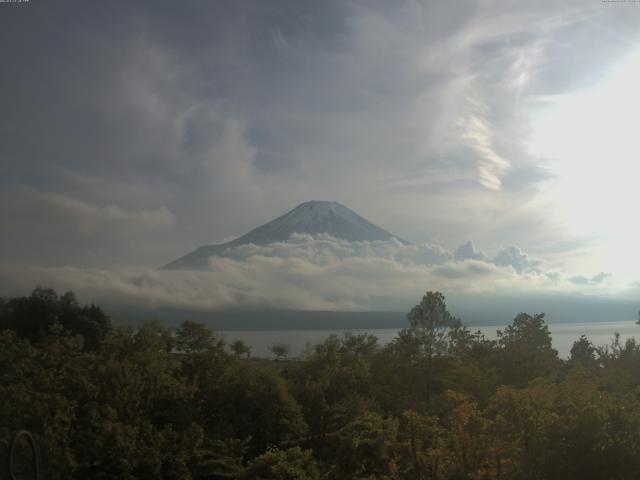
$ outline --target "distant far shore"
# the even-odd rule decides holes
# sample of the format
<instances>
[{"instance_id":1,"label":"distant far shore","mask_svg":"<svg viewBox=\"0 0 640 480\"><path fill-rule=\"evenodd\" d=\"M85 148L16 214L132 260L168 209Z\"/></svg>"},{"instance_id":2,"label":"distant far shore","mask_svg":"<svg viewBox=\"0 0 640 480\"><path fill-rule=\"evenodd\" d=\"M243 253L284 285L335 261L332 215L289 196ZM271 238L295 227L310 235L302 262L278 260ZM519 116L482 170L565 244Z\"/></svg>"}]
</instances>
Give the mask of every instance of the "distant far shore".
<instances>
[{"instance_id":1,"label":"distant far shore","mask_svg":"<svg viewBox=\"0 0 640 480\"><path fill-rule=\"evenodd\" d=\"M149 320L156 320L167 326L177 326L186 319L195 320L217 330L249 331L288 330L337 330L398 329L408 326L405 311L378 311L360 312L285 310L264 309L213 311L205 311L190 309L160 308L149 308L102 304L105 311L115 323L137 325ZM485 326L508 325L519 312L537 313L542 312L546 313L545 320L547 324L562 324L602 322L624 322L637 319L638 303L629 301L580 300L546 297L537 299L503 299L499 302L490 302L486 300L476 302L468 302L465 307L456 309L452 302L451 309L469 328Z\"/></svg>"}]
</instances>

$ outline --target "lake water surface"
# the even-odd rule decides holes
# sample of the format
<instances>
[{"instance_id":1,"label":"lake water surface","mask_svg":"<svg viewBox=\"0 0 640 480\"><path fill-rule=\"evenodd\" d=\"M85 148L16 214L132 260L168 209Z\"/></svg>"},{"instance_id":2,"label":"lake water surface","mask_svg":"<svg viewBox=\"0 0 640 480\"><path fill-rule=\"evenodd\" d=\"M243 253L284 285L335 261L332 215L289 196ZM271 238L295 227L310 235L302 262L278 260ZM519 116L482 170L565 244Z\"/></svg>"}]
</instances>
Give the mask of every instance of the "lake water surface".
<instances>
[{"instance_id":1,"label":"lake water surface","mask_svg":"<svg viewBox=\"0 0 640 480\"><path fill-rule=\"evenodd\" d=\"M290 355L294 357L301 354L308 343L315 344L321 343L331 334L341 335L348 331L355 334L368 333L375 335L382 345L389 343L396 337L399 329L354 329L350 330L303 330L221 331L227 343L240 338L252 348L252 355L259 357L272 357L269 346L281 342L288 344L290 348ZM631 337L640 337L640 326L636 325L635 320L625 322L569 323L548 324L552 337L553 348L557 349L561 358L568 358L573 343L583 334L596 346L610 345L615 332L619 333L622 342ZM498 330L504 329L505 325L499 326L494 325L467 327L473 332L479 330L489 339L496 339Z\"/></svg>"}]
</instances>

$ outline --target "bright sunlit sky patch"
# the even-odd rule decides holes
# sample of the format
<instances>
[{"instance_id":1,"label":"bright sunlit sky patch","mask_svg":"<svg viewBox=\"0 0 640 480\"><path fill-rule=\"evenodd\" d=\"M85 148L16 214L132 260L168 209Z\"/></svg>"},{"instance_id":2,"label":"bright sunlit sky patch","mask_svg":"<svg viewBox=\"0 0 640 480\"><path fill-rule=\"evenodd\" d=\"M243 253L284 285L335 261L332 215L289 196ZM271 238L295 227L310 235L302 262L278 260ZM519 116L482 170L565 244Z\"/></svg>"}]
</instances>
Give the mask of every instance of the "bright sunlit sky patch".
<instances>
[{"instance_id":1,"label":"bright sunlit sky patch","mask_svg":"<svg viewBox=\"0 0 640 480\"><path fill-rule=\"evenodd\" d=\"M637 113L640 109L640 3L587 1L435 0L373 0L121 1L33 1L0 5L0 267L10 273L0 278L0 292L38 281L35 274L68 280L65 285L84 285L85 273L96 282L103 274L122 287L128 271L151 271L198 247L239 236L310 199L338 201L381 227L418 245L437 245L449 260L429 267L372 256L365 275L344 280L359 297L343 298L340 305L354 305L389 287L370 283L373 272L385 268L416 278L415 291L464 285L473 291L558 291L592 295L635 295L628 286L640 280L640 224L637 212L640 172ZM233 286L214 281L219 294L245 291L256 274L277 287L276 261L245 260L232 264L240 280ZM144 282L192 287L198 281L180 282L151 272ZM316 292L329 292L308 305L328 305L337 294L309 279ZM456 248L470 240L465 256L456 258ZM210 295L206 281L199 289L205 299ZM334 285L341 283L327 275L319 277ZM263 290L255 295L269 301Z\"/></svg>"},{"instance_id":2,"label":"bright sunlit sky patch","mask_svg":"<svg viewBox=\"0 0 640 480\"><path fill-rule=\"evenodd\" d=\"M547 193L550 203L569 231L596 239L591 258L586 261L595 268L607 269L616 273L620 281L632 280L640 267L640 223L637 216L640 205L640 124L637 119L640 108L640 48L623 57L609 67L601 80L590 87L571 93L538 98L532 116L532 135L530 149L532 153L548 159L550 168L558 178Z\"/></svg>"}]
</instances>

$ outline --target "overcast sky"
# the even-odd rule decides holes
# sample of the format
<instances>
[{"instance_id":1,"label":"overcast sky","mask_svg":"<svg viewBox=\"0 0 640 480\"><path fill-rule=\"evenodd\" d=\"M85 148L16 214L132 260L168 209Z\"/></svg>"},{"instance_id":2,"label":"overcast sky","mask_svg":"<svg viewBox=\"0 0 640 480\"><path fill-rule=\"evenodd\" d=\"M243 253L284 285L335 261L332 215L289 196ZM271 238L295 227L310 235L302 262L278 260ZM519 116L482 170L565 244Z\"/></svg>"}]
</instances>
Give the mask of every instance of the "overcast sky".
<instances>
[{"instance_id":1,"label":"overcast sky","mask_svg":"<svg viewBox=\"0 0 640 480\"><path fill-rule=\"evenodd\" d=\"M185 289L200 292L174 301L214 307L260 297L260 302L302 308L363 308L383 304L395 291L366 273L326 271L319 275L313 262L305 272L314 279L307 285L284 266L260 263L259 258L295 261L289 254L241 256L235 265L216 265L225 277L167 276L152 270L198 247L240 235L310 199L337 200L383 228L418 245L442 249L446 258L437 262L408 262L406 252L355 256L379 273L391 268L411 294L441 286L455 290L454 280L477 292L487 287L590 292L636 294L640 271L640 226L638 219L640 167L637 113L640 109L640 4L632 2L570 1L331 1L305 0L55 1L31 0L26 3L0 3L0 286L7 291L47 282L80 290L90 282L117 296L135 287L137 298L176 296ZM471 254L455 259L455 248L471 239L476 247ZM335 286L335 274L347 285L340 295L320 282ZM336 245L305 239L314 247L334 252ZM278 279L267 291L256 279ZM289 285L304 289L289 302Z\"/></svg>"}]
</instances>

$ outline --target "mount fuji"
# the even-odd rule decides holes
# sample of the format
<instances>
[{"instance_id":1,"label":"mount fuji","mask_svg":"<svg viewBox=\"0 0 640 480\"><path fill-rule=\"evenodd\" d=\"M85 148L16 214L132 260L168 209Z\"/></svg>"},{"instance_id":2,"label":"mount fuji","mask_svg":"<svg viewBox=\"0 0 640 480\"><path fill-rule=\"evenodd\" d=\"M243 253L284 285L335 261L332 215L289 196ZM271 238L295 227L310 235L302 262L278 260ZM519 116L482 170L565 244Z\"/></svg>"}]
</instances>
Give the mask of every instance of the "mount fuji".
<instances>
[{"instance_id":1,"label":"mount fuji","mask_svg":"<svg viewBox=\"0 0 640 480\"><path fill-rule=\"evenodd\" d=\"M221 244L201 246L192 252L166 265L161 269L174 270L185 270L202 268L207 266L209 257L220 255L227 249L247 244L264 245L275 242L286 242L293 233L298 233L315 235L324 233L350 242L359 241L381 241L394 239L404 244L410 243L373 224L340 203L328 201L309 201L299 205L287 213L259 227L232 241Z\"/></svg>"}]
</instances>

